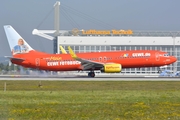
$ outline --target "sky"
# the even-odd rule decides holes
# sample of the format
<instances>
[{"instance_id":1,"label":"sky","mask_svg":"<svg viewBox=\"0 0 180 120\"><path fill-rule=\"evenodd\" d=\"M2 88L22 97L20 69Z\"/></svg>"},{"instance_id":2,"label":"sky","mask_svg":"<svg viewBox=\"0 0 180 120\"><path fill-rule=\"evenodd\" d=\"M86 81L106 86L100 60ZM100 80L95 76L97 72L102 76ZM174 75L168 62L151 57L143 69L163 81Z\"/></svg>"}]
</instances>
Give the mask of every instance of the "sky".
<instances>
[{"instance_id":1,"label":"sky","mask_svg":"<svg viewBox=\"0 0 180 120\"><path fill-rule=\"evenodd\" d=\"M119 30L122 29L126 30L129 29L133 30L168 31L180 31L180 13L179 15L180 7L180 0L117 0L60 0L60 30L71 30L75 28L89 30L89 29L106 30L110 30L115 29ZM1 0L0 3L0 56L10 56L11 54L10 50L5 33L3 27L5 25L11 25L29 44L33 48L44 52L53 53L53 42L47 39L38 36L32 35L33 29L46 30L50 30L54 29L54 11L53 6L57 0Z\"/></svg>"}]
</instances>

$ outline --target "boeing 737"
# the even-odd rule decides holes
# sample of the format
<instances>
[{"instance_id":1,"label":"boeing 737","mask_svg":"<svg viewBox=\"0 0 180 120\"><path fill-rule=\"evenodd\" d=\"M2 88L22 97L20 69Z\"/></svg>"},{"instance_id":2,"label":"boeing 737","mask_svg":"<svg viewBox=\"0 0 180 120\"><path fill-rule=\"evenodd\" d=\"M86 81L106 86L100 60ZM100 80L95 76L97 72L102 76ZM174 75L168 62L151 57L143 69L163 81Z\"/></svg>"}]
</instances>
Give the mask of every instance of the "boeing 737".
<instances>
[{"instance_id":1,"label":"boeing 737","mask_svg":"<svg viewBox=\"0 0 180 120\"><path fill-rule=\"evenodd\" d=\"M41 70L56 71L90 71L88 74L89 77L95 77L95 70L100 70L101 72L108 73L117 73L121 72L123 68L132 68L153 67L158 67L171 64L177 61L176 57L172 56L169 56L167 52L160 51L156 50L138 50L116 51L96 52L76 53L72 50L70 46L68 47L69 53L68 53L64 50L63 49L63 54L50 54L42 52L35 50L16 32L12 26L8 25L4 26L4 27L7 38L10 48L12 52L12 56L7 56L11 61L14 64L20 65L24 67L37 69Z\"/></svg>"}]
</instances>

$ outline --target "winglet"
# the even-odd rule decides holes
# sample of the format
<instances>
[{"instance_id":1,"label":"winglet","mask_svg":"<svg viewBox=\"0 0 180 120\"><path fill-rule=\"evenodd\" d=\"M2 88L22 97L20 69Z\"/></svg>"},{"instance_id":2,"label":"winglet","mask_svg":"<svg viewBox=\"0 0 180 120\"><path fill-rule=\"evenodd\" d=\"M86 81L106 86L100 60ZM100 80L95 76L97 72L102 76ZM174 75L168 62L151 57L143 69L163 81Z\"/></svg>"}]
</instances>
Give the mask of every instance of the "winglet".
<instances>
[{"instance_id":1,"label":"winglet","mask_svg":"<svg viewBox=\"0 0 180 120\"><path fill-rule=\"evenodd\" d=\"M59 46L61 51L63 54L67 54L67 53L63 47L61 46Z\"/></svg>"},{"instance_id":2,"label":"winglet","mask_svg":"<svg viewBox=\"0 0 180 120\"><path fill-rule=\"evenodd\" d=\"M68 48L70 54L72 58L77 59L79 58L77 56L71 48L69 45Z\"/></svg>"}]
</instances>

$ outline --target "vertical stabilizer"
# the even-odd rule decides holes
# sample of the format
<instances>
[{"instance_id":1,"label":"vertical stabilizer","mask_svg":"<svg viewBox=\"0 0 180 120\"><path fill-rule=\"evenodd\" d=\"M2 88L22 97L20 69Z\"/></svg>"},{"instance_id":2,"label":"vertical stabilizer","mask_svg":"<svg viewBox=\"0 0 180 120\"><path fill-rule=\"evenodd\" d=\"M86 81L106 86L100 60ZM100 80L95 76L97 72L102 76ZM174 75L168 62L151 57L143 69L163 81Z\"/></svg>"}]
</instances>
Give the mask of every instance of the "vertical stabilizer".
<instances>
[{"instance_id":1,"label":"vertical stabilizer","mask_svg":"<svg viewBox=\"0 0 180 120\"><path fill-rule=\"evenodd\" d=\"M20 54L30 52L28 51L33 50L29 44L15 31L13 27L9 25L5 25L4 28L8 42L13 55L16 54Z\"/></svg>"}]
</instances>

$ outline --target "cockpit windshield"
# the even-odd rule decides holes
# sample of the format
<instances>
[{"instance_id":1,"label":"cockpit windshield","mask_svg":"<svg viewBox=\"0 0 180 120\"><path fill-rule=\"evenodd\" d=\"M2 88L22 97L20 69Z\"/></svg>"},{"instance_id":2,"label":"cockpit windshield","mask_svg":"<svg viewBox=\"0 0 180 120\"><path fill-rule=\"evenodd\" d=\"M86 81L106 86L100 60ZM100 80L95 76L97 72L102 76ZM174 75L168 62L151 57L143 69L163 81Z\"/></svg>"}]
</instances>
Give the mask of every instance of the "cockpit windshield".
<instances>
[{"instance_id":1,"label":"cockpit windshield","mask_svg":"<svg viewBox=\"0 0 180 120\"><path fill-rule=\"evenodd\" d=\"M169 54L167 53L165 54L163 55L165 56L169 56Z\"/></svg>"}]
</instances>

